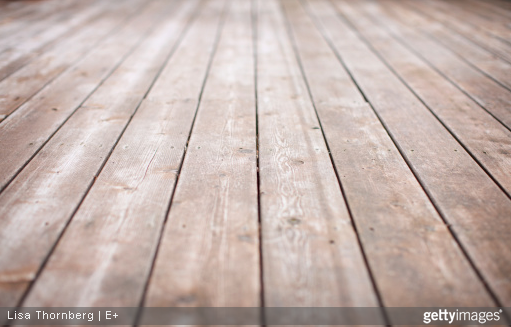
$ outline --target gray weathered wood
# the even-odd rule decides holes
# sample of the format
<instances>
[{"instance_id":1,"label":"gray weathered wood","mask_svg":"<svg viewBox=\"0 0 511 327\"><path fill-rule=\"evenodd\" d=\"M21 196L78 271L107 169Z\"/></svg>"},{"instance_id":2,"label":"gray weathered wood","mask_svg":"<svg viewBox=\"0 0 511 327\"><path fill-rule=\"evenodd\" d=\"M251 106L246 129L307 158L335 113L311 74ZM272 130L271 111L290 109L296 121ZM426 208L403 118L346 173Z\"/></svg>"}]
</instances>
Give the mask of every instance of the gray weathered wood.
<instances>
[{"instance_id":1,"label":"gray weathered wood","mask_svg":"<svg viewBox=\"0 0 511 327\"><path fill-rule=\"evenodd\" d=\"M503 237L511 232L511 222L507 219L511 214L511 202L508 198L425 107L388 69L342 20L330 10L317 13L328 37L333 43L360 87L375 109L398 146L402 155L406 158L419 179L461 243L476 267L503 305L509 305L511 301L511 283L508 277L511 273L511 261L501 259L511 256L511 238ZM342 1L335 1L339 8L348 3Z\"/></svg>"},{"instance_id":2,"label":"gray weathered wood","mask_svg":"<svg viewBox=\"0 0 511 327\"><path fill-rule=\"evenodd\" d=\"M167 306L174 307L186 306L209 307L256 307L260 305L259 243L258 230L256 157L256 127L251 19L251 4L249 0L234 0L231 4L208 77L179 178L149 284L145 305L151 307Z\"/></svg>"},{"instance_id":3,"label":"gray weathered wood","mask_svg":"<svg viewBox=\"0 0 511 327\"><path fill-rule=\"evenodd\" d=\"M397 19L418 30L422 30L444 46L452 51L457 55L487 74L511 90L511 64L508 62L494 55L490 52L458 34L451 31L432 19L426 16L422 16L402 5L401 2L393 1L387 1L386 6L382 7L390 18Z\"/></svg>"},{"instance_id":4,"label":"gray weathered wood","mask_svg":"<svg viewBox=\"0 0 511 327\"><path fill-rule=\"evenodd\" d=\"M37 28L39 23L46 19L52 19L61 13L66 11L69 6L78 4L73 0L66 0L62 1L47 1L34 3L28 6L18 2L22 6L16 10L7 6L2 7L0 13L0 49L8 37L12 38L16 37L21 38L28 33L33 33L38 30ZM5 4L5 0L1 3ZM92 6L92 2L88 4Z\"/></svg>"},{"instance_id":5,"label":"gray weathered wood","mask_svg":"<svg viewBox=\"0 0 511 327\"><path fill-rule=\"evenodd\" d=\"M29 306L35 305L90 306L94 305L135 307L139 305L151 268L174 185L198 101L209 58L212 51L222 8L222 1L210 1L201 5L202 12L165 68L132 120L96 181L78 210L46 267L37 281L25 304ZM79 263L85 260L89 261L86 266ZM204 51L195 51L199 47Z\"/></svg>"},{"instance_id":6,"label":"gray weathered wood","mask_svg":"<svg viewBox=\"0 0 511 327\"><path fill-rule=\"evenodd\" d=\"M165 2L159 9L165 12L172 8L174 17L154 26L155 28L140 45L93 94L52 138L0 196L0 214L3 218L0 222L0 273L2 290L9 289L5 297L0 298L3 306L13 306L36 275L38 270L58 238L79 203L135 111L141 102L189 20L195 9L196 1L186 1L177 9ZM12 285L18 286L11 290Z\"/></svg>"},{"instance_id":7,"label":"gray weathered wood","mask_svg":"<svg viewBox=\"0 0 511 327\"><path fill-rule=\"evenodd\" d=\"M79 14L79 11L83 9L85 5L92 7L99 6L101 2L93 0L89 2L82 1L78 2L72 0L70 1L44 1L46 4L37 8L33 6L25 6L25 8L34 8L29 16L19 19L15 16L2 21L2 27L6 27L6 30L0 30L0 51L3 51L16 44L16 40L21 43L41 33L52 25L57 25L63 23L72 18L72 14ZM15 30L8 30L9 25L14 25ZM32 23L31 17L34 21Z\"/></svg>"},{"instance_id":8,"label":"gray weathered wood","mask_svg":"<svg viewBox=\"0 0 511 327\"><path fill-rule=\"evenodd\" d=\"M137 19L107 39L97 48L63 74L49 84L40 92L28 101L7 118L0 123L0 190L4 189L10 181L42 146L113 71L142 40L147 34L164 15L165 0L155 2L145 9Z\"/></svg>"},{"instance_id":9,"label":"gray weathered wood","mask_svg":"<svg viewBox=\"0 0 511 327\"><path fill-rule=\"evenodd\" d=\"M420 14L430 17L440 22L454 33L458 33L466 38L471 40L476 43L507 61L511 63L511 45L499 39L490 37L486 33L455 19L452 19L450 15L444 13L436 10L423 1L403 1L402 4L408 6Z\"/></svg>"},{"instance_id":10,"label":"gray weathered wood","mask_svg":"<svg viewBox=\"0 0 511 327\"><path fill-rule=\"evenodd\" d=\"M133 14L142 11L142 4L140 0L135 0L131 1L126 1L122 8L110 8L114 12L109 12L96 21L90 23L76 34L72 36L67 40L61 42L51 50L37 57L34 61L30 63L0 82L0 122L4 119L21 105L35 94L48 83L62 73L96 46L100 44L103 39L116 30L122 27L122 25L131 23Z\"/></svg>"},{"instance_id":11,"label":"gray weathered wood","mask_svg":"<svg viewBox=\"0 0 511 327\"><path fill-rule=\"evenodd\" d=\"M272 307L295 307L377 306L378 302L348 211L345 204L319 123L310 99L286 30L285 19L277 1L261 1L259 5L257 59L260 184L264 294L265 305Z\"/></svg>"},{"instance_id":12,"label":"gray weathered wood","mask_svg":"<svg viewBox=\"0 0 511 327\"><path fill-rule=\"evenodd\" d=\"M26 40L20 39L15 39L9 47L0 53L0 81L8 76L63 39L68 37L87 24L97 19L104 14L103 12L108 6L108 2L104 2L99 5L87 7L83 8L73 15L73 11L63 13L63 17L70 18L62 23L48 22L48 26L43 27L41 33L37 33Z\"/></svg>"},{"instance_id":13,"label":"gray weathered wood","mask_svg":"<svg viewBox=\"0 0 511 327\"><path fill-rule=\"evenodd\" d=\"M393 24L391 20L386 16L381 7L374 8L374 15L369 15L362 10L366 7L360 1L358 7L348 6L343 6L343 12L347 18L391 67L424 102L467 149L511 197L511 163L508 159L511 152L511 132L499 123L466 95L450 83L388 33L383 27ZM413 31L402 28L410 38L422 39Z\"/></svg>"},{"instance_id":14,"label":"gray weathered wood","mask_svg":"<svg viewBox=\"0 0 511 327\"><path fill-rule=\"evenodd\" d=\"M501 122L511 131L511 92L507 89L465 62L441 45L434 42L430 39L395 20L386 20L385 28L388 28L394 35L411 48L415 50L415 53L432 65L457 86L469 95L473 100L477 102ZM374 2L369 6L367 6L368 10L373 12L373 17L380 15Z\"/></svg>"},{"instance_id":15,"label":"gray weathered wood","mask_svg":"<svg viewBox=\"0 0 511 327\"><path fill-rule=\"evenodd\" d=\"M294 32L297 48L312 95L359 235L384 305L392 307L407 306L457 306L486 305L491 302L486 291L447 228L372 109L366 102L335 55L298 2L289 2L287 11ZM332 11L325 1L323 7L325 11ZM322 3L315 3L318 11ZM414 278L402 278L406 275Z\"/></svg>"},{"instance_id":16,"label":"gray weathered wood","mask_svg":"<svg viewBox=\"0 0 511 327\"><path fill-rule=\"evenodd\" d=\"M471 2L456 3L453 1L425 0L425 1L438 11L450 16L451 20L455 20L468 25L487 34L489 38L497 38L511 45L511 31L505 26L501 22L496 16L491 20L486 19L478 14L474 13L467 9L471 6Z\"/></svg>"}]
</instances>

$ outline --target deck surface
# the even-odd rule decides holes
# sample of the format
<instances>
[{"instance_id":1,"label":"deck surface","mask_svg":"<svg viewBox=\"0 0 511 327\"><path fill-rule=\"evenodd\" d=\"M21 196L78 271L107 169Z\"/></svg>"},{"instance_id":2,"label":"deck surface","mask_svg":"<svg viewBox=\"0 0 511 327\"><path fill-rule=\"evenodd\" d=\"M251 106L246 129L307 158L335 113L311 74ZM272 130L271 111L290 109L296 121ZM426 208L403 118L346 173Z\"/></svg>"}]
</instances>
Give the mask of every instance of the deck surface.
<instances>
[{"instance_id":1,"label":"deck surface","mask_svg":"<svg viewBox=\"0 0 511 327\"><path fill-rule=\"evenodd\" d=\"M398 307L511 306L511 2L503 0L380 0L108 0L0 1L0 307L33 306L211 306Z\"/></svg>"}]
</instances>

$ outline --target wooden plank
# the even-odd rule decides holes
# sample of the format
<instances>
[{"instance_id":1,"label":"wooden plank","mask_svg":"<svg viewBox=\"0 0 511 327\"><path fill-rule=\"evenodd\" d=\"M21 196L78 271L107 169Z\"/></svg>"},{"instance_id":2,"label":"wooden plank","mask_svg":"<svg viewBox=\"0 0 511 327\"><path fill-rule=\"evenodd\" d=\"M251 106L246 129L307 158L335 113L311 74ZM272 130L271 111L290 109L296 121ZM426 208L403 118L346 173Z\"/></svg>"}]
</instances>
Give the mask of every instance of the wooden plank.
<instances>
[{"instance_id":1,"label":"wooden plank","mask_svg":"<svg viewBox=\"0 0 511 327\"><path fill-rule=\"evenodd\" d=\"M9 22L15 19L22 18L33 15L33 14L43 12L47 9L52 9L54 5L68 5L72 4L75 0L68 0L64 1L58 0L60 1L40 1L34 2L29 5L26 4L26 2L12 1L1 1L0 3L2 11L0 11L0 24L4 26L4 23Z\"/></svg>"},{"instance_id":2,"label":"wooden plank","mask_svg":"<svg viewBox=\"0 0 511 327\"><path fill-rule=\"evenodd\" d=\"M0 122L45 86L97 46L106 37L134 19L134 14L139 12L146 3L139 0L131 0L125 2L123 7L118 10L108 13L95 22L88 24L85 28L42 55L5 79L0 82Z\"/></svg>"},{"instance_id":3,"label":"wooden plank","mask_svg":"<svg viewBox=\"0 0 511 327\"><path fill-rule=\"evenodd\" d=\"M420 15L406 7L400 2L391 1L387 1L385 7L382 7L389 18L400 20L408 26L422 31L447 48L448 48L461 58L477 68L507 88L511 90L511 64L496 56L456 33L447 29L437 22L425 16Z\"/></svg>"},{"instance_id":4,"label":"wooden plank","mask_svg":"<svg viewBox=\"0 0 511 327\"><path fill-rule=\"evenodd\" d=\"M47 15L58 14L52 10L59 8L65 8L73 4L74 0L68 0L64 1L46 1L29 4L21 2L10 2L4 1L0 2L1 7L0 16L0 35L4 35L5 32L10 31L10 27L18 21L22 22L36 20Z\"/></svg>"},{"instance_id":5,"label":"wooden plank","mask_svg":"<svg viewBox=\"0 0 511 327\"><path fill-rule=\"evenodd\" d=\"M140 303L152 265L162 227L187 142L209 60L214 47L223 1L210 1L201 5L202 12L158 79L132 120L73 219L27 298L25 305L90 306L97 305L135 307ZM73 182L80 181L85 187L91 177L74 172ZM60 195L54 201L64 201L64 193L67 188L61 188ZM80 264L86 259L87 265ZM104 199L109 199L106 206Z\"/></svg>"},{"instance_id":6,"label":"wooden plank","mask_svg":"<svg viewBox=\"0 0 511 327\"><path fill-rule=\"evenodd\" d=\"M77 1L69 0L66 1L45 1L36 3L29 5L24 5L17 11L12 11L9 9L2 9L2 14L5 13L5 16L0 18L0 35L1 43L6 42L5 38L12 38L15 34L19 37L28 32L33 34L34 26L45 19L52 19L59 16L60 12L65 10L72 5Z\"/></svg>"},{"instance_id":7,"label":"wooden plank","mask_svg":"<svg viewBox=\"0 0 511 327\"><path fill-rule=\"evenodd\" d=\"M113 71L140 42L147 33L166 13L161 11L165 6L164 0L153 3L134 21L109 37L100 46L63 74L53 81L34 97L29 100L11 115L0 123L0 187L2 191L10 181L45 143L92 93Z\"/></svg>"},{"instance_id":8,"label":"wooden plank","mask_svg":"<svg viewBox=\"0 0 511 327\"><path fill-rule=\"evenodd\" d=\"M383 28L392 24L391 20L386 16L383 8L378 6L373 9L373 16L364 12L364 4L360 2L358 6L343 6L343 12L352 25L361 33L374 49L413 91L430 109L445 126L504 190L511 198L511 161L508 156L511 152L511 132L496 121L462 92L455 87L387 32ZM421 40L419 36L408 30L410 38Z\"/></svg>"},{"instance_id":9,"label":"wooden plank","mask_svg":"<svg viewBox=\"0 0 511 327\"><path fill-rule=\"evenodd\" d=\"M0 286L5 295L0 298L3 306L14 306L35 277L39 268L50 251L98 172L153 82L180 35L182 30L188 23L195 1L186 1L177 9L165 0L152 7L148 17L154 23L158 16L168 14L169 10L173 10L173 18L154 25L153 31L139 46L94 93L53 137L0 196L1 223Z\"/></svg>"},{"instance_id":10,"label":"wooden plank","mask_svg":"<svg viewBox=\"0 0 511 327\"><path fill-rule=\"evenodd\" d=\"M257 50L257 80L260 181L260 209L262 229L262 246L264 293L265 305L269 307L341 307L345 306L366 307L378 306L378 301L349 215L328 152L315 111L311 102L287 33L283 14L276 1L262 1L259 5Z\"/></svg>"},{"instance_id":11,"label":"wooden plank","mask_svg":"<svg viewBox=\"0 0 511 327\"><path fill-rule=\"evenodd\" d=\"M499 39L490 37L485 33L471 26L459 21L451 19L451 16L443 13L429 6L424 1L403 1L402 4L411 8L421 15L427 16L441 23L449 29L457 33L470 40L505 60L511 63L511 45Z\"/></svg>"},{"instance_id":12,"label":"wooden plank","mask_svg":"<svg viewBox=\"0 0 511 327\"><path fill-rule=\"evenodd\" d=\"M334 45L357 83L378 114L387 130L428 194L486 283L498 300L496 304L505 306L511 304L511 283L509 279L511 272L511 239L505 236L511 232L511 223L507 217L511 216L511 201L458 143L431 113L379 59L331 9L316 13L327 36ZM339 10L348 5L346 1L336 1Z\"/></svg>"},{"instance_id":13,"label":"wooden plank","mask_svg":"<svg viewBox=\"0 0 511 327\"><path fill-rule=\"evenodd\" d=\"M511 92L507 89L493 80L458 57L447 49L421 34L415 31L398 21L390 19L386 21L385 28L389 30L393 35L410 48L419 56L427 62L480 105L490 113L498 120L509 129L511 129ZM375 9L376 7L373 2L368 8L375 19L383 19L376 17L381 13Z\"/></svg>"},{"instance_id":14,"label":"wooden plank","mask_svg":"<svg viewBox=\"0 0 511 327\"><path fill-rule=\"evenodd\" d=\"M85 28L74 35L67 40L62 42L54 48L40 56L36 59L8 77L0 82L0 122L49 83L93 49L100 44L103 39L134 19L133 14L138 13L146 3L142 3L138 0L131 0L125 2L123 7L105 15L97 21L90 24Z\"/></svg>"},{"instance_id":15,"label":"wooden plank","mask_svg":"<svg viewBox=\"0 0 511 327\"><path fill-rule=\"evenodd\" d=\"M62 23L56 24L52 22L41 32L25 40L19 39L12 45L4 51L0 53L0 80L5 78L36 57L59 42L104 14L104 10L113 4L110 2L102 2L102 5L88 7L83 10L79 10L77 14L73 15L73 11L63 15L72 18Z\"/></svg>"},{"instance_id":16,"label":"wooden plank","mask_svg":"<svg viewBox=\"0 0 511 327\"><path fill-rule=\"evenodd\" d=\"M509 29L511 26L509 19L511 18L511 11L505 9L501 7L497 7L493 6L488 2L479 1L475 0L468 0L468 10L488 20L496 19ZM455 1L460 4L465 3L465 1Z\"/></svg>"},{"instance_id":17,"label":"wooden plank","mask_svg":"<svg viewBox=\"0 0 511 327\"><path fill-rule=\"evenodd\" d=\"M251 20L251 2L247 0L236 0L231 3L203 94L173 198L152 274L149 282L145 306L152 307L168 306L173 307L260 307L260 285L256 143L256 116L254 86L254 71Z\"/></svg>"},{"instance_id":18,"label":"wooden plank","mask_svg":"<svg viewBox=\"0 0 511 327\"><path fill-rule=\"evenodd\" d=\"M470 7L470 2L456 3L451 1L425 0L435 8L446 14L450 15L452 20L457 20L484 32L490 37L495 37L511 45L511 31L499 21L498 17L492 17L492 20L485 19L478 14L475 14L466 9Z\"/></svg>"},{"instance_id":19,"label":"wooden plank","mask_svg":"<svg viewBox=\"0 0 511 327\"><path fill-rule=\"evenodd\" d=\"M100 4L97 0L93 0L90 2L71 2L70 6L61 8L64 10L58 10L57 3L50 4L48 6L52 14L48 14L37 20L32 24L30 23L12 33L3 36L0 40L0 50L3 51L12 46L15 46L18 42L22 42L36 36L52 26L68 21L72 18L72 14L78 12L87 5L91 8Z\"/></svg>"},{"instance_id":20,"label":"wooden plank","mask_svg":"<svg viewBox=\"0 0 511 327\"><path fill-rule=\"evenodd\" d=\"M462 252L453 240L452 236L375 114L302 7L298 2L285 2L299 56L341 183L379 293L384 305L389 307L466 306L488 305L491 301L483 285ZM315 3L316 11L332 11L326 2Z\"/></svg>"}]
</instances>

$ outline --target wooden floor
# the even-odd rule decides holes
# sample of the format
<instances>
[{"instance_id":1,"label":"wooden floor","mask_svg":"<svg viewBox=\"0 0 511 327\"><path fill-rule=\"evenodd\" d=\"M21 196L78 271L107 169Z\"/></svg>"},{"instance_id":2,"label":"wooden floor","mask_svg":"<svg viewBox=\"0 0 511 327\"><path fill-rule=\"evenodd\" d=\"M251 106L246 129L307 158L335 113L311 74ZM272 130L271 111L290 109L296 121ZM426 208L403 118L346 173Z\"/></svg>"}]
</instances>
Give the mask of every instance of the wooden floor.
<instances>
[{"instance_id":1,"label":"wooden floor","mask_svg":"<svg viewBox=\"0 0 511 327\"><path fill-rule=\"evenodd\" d=\"M511 2L504 0L170 0L56 0L34 1L0 1L0 306L206 306L247 307L268 306L387 307L511 306Z\"/></svg>"}]
</instances>

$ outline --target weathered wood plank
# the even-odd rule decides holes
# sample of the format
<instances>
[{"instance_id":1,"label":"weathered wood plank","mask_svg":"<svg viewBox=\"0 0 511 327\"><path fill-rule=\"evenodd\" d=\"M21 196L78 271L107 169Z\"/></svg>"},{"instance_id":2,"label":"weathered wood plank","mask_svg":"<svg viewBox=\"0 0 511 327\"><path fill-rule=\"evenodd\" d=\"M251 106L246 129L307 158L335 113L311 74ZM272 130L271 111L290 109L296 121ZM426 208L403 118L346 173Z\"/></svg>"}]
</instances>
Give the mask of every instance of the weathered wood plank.
<instances>
[{"instance_id":1,"label":"weathered wood plank","mask_svg":"<svg viewBox=\"0 0 511 327\"><path fill-rule=\"evenodd\" d=\"M166 1L162 1L163 7L157 6L152 9L162 10L164 14L173 9L173 15L157 25L138 47L93 94L51 139L0 196L1 224L0 231L1 235L0 270L2 291L8 289L7 296L0 298L4 306L13 306L35 277L39 268L52 248L98 172L146 94L189 20L195 9L196 1L184 1L177 9Z\"/></svg>"},{"instance_id":2,"label":"weathered wood plank","mask_svg":"<svg viewBox=\"0 0 511 327\"><path fill-rule=\"evenodd\" d=\"M140 42L162 17L165 13L162 9L166 6L164 1L158 1L151 4L136 20L108 38L97 48L63 74L53 81L34 97L29 100L6 119L0 123L0 190L3 190L10 181L45 143L93 92L115 69Z\"/></svg>"},{"instance_id":3,"label":"weathered wood plank","mask_svg":"<svg viewBox=\"0 0 511 327\"><path fill-rule=\"evenodd\" d=\"M499 39L490 37L485 33L464 23L457 20L451 19L451 16L436 10L422 1L403 1L402 4L410 7L420 14L434 19L440 22L449 29L463 36L505 60L511 63L511 45Z\"/></svg>"},{"instance_id":4,"label":"weathered wood plank","mask_svg":"<svg viewBox=\"0 0 511 327\"><path fill-rule=\"evenodd\" d=\"M33 23L25 24L24 28L19 29L13 33L9 33L3 36L0 42L0 48L2 51L7 47L12 46L16 44L16 38L18 38L20 42L34 37L38 34L44 32L44 30L52 25L56 25L68 22L72 18L69 14L78 12L87 6L91 8L102 4L96 0L91 1L69 1L67 6L65 5L65 1L61 2L57 1L53 2L44 1L45 4L43 8L38 8L34 7L35 11L31 14L36 18ZM42 17L38 17L40 12L43 14Z\"/></svg>"},{"instance_id":5,"label":"weathered wood plank","mask_svg":"<svg viewBox=\"0 0 511 327\"><path fill-rule=\"evenodd\" d=\"M472 4L470 2L456 3L449 1L426 0L428 4L429 4L437 10L449 15L452 20L457 20L481 31L485 32L488 36L497 38L507 43L511 43L511 31L501 23L497 17L495 17L491 20L485 19L478 14L475 14L466 9Z\"/></svg>"},{"instance_id":6,"label":"weathered wood plank","mask_svg":"<svg viewBox=\"0 0 511 327\"><path fill-rule=\"evenodd\" d=\"M485 289L463 254L454 241L452 236L374 112L362 95L304 10L298 2L288 2L288 11L299 55L318 114L362 244L384 305L392 307L407 306L460 306L483 305L491 303ZM326 2L316 2L316 11L323 10L327 12L333 10ZM403 276L415 276L410 279Z\"/></svg>"},{"instance_id":7,"label":"weathered wood plank","mask_svg":"<svg viewBox=\"0 0 511 327\"><path fill-rule=\"evenodd\" d=\"M149 284L145 305L151 307L165 306L230 307L256 307L260 305L259 243L258 234L256 139L256 117L254 87L254 71L251 22L251 4L249 0L234 0L231 4L206 84L191 135L177 185Z\"/></svg>"},{"instance_id":8,"label":"weathered wood plank","mask_svg":"<svg viewBox=\"0 0 511 327\"><path fill-rule=\"evenodd\" d=\"M257 79L260 180L260 206L262 230L262 246L264 293L265 305L271 307L307 307L378 306L378 301L331 161L314 108L307 92L286 28L284 15L277 1L262 1L259 5L257 52Z\"/></svg>"},{"instance_id":9,"label":"weathered wood plank","mask_svg":"<svg viewBox=\"0 0 511 327\"><path fill-rule=\"evenodd\" d=\"M460 35L449 30L437 22L426 16L422 16L402 5L402 2L391 1L387 1L385 6L382 7L389 18L400 20L407 25L423 32L430 36L457 55L476 67L509 89L511 89L511 64L500 58L494 55L490 52L468 40Z\"/></svg>"},{"instance_id":10,"label":"weathered wood plank","mask_svg":"<svg viewBox=\"0 0 511 327\"><path fill-rule=\"evenodd\" d=\"M67 40L63 41L52 49L38 57L33 61L0 82L0 122L8 116L22 104L33 96L47 84L58 76L97 46L106 37L134 19L133 14L141 11L146 4L138 0L125 1L123 7L107 13L95 22L92 22L76 34L72 36Z\"/></svg>"},{"instance_id":11,"label":"weathered wood plank","mask_svg":"<svg viewBox=\"0 0 511 327\"><path fill-rule=\"evenodd\" d=\"M355 6L343 6L343 13L351 23L365 38L375 50L401 78L463 145L470 153L488 172L511 198L511 161L508 157L511 153L511 132L490 116L478 105L434 70L387 32L384 27L393 24L380 6L374 8L373 15L366 14L364 3L360 2ZM422 40L420 36L409 30L403 30L402 26L400 30L408 34L409 38Z\"/></svg>"},{"instance_id":12,"label":"weathered wood plank","mask_svg":"<svg viewBox=\"0 0 511 327\"><path fill-rule=\"evenodd\" d=\"M26 306L41 305L83 306L100 305L139 306L152 265L160 234L183 155L210 56L212 52L223 5L222 1L210 1L201 5L202 12L158 79L132 120L73 219L27 299ZM88 265L79 264L87 259Z\"/></svg>"},{"instance_id":13,"label":"weathered wood plank","mask_svg":"<svg viewBox=\"0 0 511 327\"><path fill-rule=\"evenodd\" d=\"M410 48L415 50L415 53L429 63L450 80L455 85L461 89L482 107L484 108L509 129L511 130L511 92L507 89L465 62L444 47L421 34L416 32L398 21L389 19L385 21L385 27ZM372 3L366 7L371 11L372 16L376 18L381 13L375 9L377 8L375 3Z\"/></svg>"},{"instance_id":14,"label":"weathered wood plank","mask_svg":"<svg viewBox=\"0 0 511 327\"><path fill-rule=\"evenodd\" d=\"M511 28L511 23L509 20L511 17L511 11L507 10L501 6L497 7L493 6L489 2L485 1L469 0L465 1L461 0L455 0L454 4L465 5L467 10L473 13L478 15L488 21L494 20L498 22L507 28Z\"/></svg>"},{"instance_id":15,"label":"weathered wood plank","mask_svg":"<svg viewBox=\"0 0 511 327\"><path fill-rule=\"evenodd\" d=\"M505 236L511 233L511 223L507 217L511 216L511 201L427 109L376 56L333 11L329 10L317 13L327 36L335 46L355 80L380 117L386 128L421 183L482 276L502 305L511 305L511 283L508 277L511 273L511 239ZM339 9L348 5L346 1L335 1Z\"/></svg>"},{"instance_id":16,"label":"weathered wood plank","mask_svg":"<svg viewBox=\"0 0 511 327\"><path fill-rule=\"evenodd\" d=\"M44 1L27 5L21 3L21 7L16 10L8 8L10 6L4 6L0 12L0 37L1 39L0 44L5 44L6 38L12 38L15 34L19 37L26 33L35 33L34 28L42 21L46 19L52 19L71 5L76 4L77 1L69 0L67 1Z\"/></svg>"},{"instance_id":17,"label":"weathered wood plank","mask_svg":"<svg viewBox=\"0 0 511 327\"><path fill-rule=\"evenodd\" d=\"M66 18L63 23L47 22L48 26L42 27L42 31L29 36L25 41L24 38L14 39L11 45L6 49L0 53L0 80L5 78L36 57L62 40L68 37L84 26L97 19L104 14L104 10L110 6L112 6L112 2L103 2L99 5L82 8L76 14L74 10L62 13L62 17Z\"/></svg>"}]
</instances>

